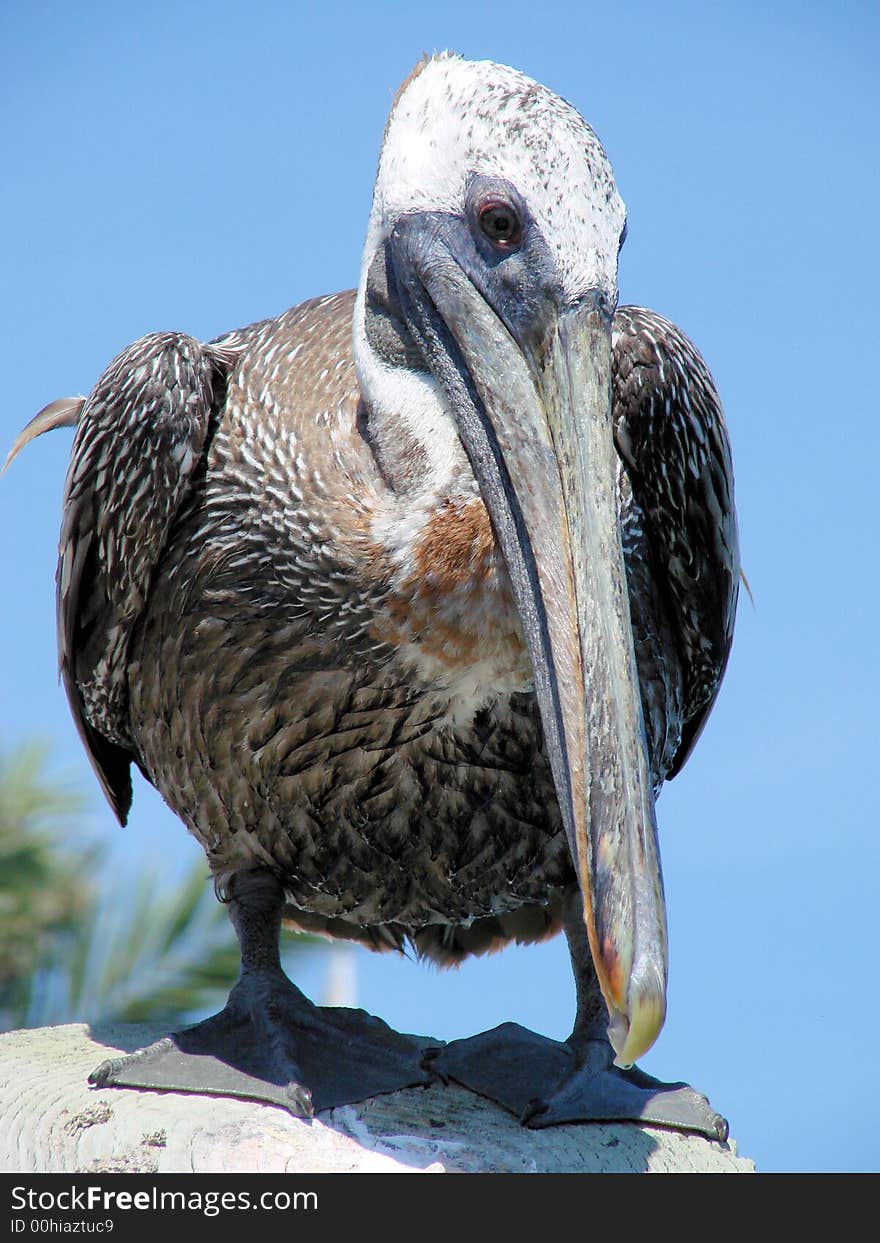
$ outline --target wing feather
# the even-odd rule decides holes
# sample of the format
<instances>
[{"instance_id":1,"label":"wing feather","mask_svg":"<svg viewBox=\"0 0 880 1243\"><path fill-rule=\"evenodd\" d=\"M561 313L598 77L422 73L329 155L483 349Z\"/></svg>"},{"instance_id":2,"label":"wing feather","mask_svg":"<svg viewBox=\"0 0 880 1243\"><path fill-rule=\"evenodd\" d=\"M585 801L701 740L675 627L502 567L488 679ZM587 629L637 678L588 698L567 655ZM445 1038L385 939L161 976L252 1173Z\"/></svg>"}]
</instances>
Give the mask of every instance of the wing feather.
<instances>
[{"instance_id":1,"label":"wing feather","mask_svg":"<svg viewBox=\"0 0 880 1243\"><path fill-rule=\"evenodd\" d=\"M613 388L615 439L636 499L646 514L656 576L678 640L685 681L682 738L667 776L674 777L687 759L715 701L730 653L740 577L740 561L731 452L721 401L711 375L695 346L674 324L650 310L625 305L616 312L613 328Z\"/></svg>"},{"instance_id":2,"label":"wing feather","mask_svg":"<svg viewBox=\"0 0 880 1243\"><path fill-rule=\"evenodd\" d=\"M235 350L205 345L182 334L165 333L146 336L123 351L104 372L80 413L65 486L56 584L59 667L74 719L106 796L123 824L131 804L130 761L139 759L128 728L127 650L175 518L189 491L206 447L212 415L224 398L226 378Z\"/></svg>"}]
</instances>

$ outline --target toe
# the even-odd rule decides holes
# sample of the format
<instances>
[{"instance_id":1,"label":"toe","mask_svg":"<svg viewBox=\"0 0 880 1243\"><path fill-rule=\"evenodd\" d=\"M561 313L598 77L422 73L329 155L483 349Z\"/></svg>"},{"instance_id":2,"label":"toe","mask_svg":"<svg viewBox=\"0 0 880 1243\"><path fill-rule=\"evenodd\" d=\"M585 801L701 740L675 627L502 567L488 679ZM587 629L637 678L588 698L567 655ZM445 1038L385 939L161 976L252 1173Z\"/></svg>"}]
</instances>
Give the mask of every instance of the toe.
<instances>
[{"instance_id":1,"label":"toe","mask_svg":"<svg viewBox=\"0 0 880 1243\"><path fill-rule=\"evenodd\" d=\"M631 1121L701 1134L713 1140L725 1140L728 1132L727 1121L714 1110L707 1099L686 1084L663 1084L637 1072L621 1072L613 1068L595 1073L580 1068L562 1081L554 1093L545 1100L534 1102L523 1118L525 1124L536 1129L566 1123L596 1121ZM638 1080L648 1081L649 1087Z\"/></svg>"}]
</instances>

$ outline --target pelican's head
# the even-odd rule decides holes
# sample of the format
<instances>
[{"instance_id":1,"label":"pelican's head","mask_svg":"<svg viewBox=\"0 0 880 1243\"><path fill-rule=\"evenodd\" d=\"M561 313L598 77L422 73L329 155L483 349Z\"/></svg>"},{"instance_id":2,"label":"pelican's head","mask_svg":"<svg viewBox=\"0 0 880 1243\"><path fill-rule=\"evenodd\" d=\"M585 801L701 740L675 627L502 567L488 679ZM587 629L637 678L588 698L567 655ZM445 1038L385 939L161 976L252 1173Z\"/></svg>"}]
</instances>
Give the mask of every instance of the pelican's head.
<instances>
[{"instance_id":1,"label":"pelican's head","mask_svg":"<svg viewBox=\"0 0 880 1243\"><path fill-rule=\"evenodd\" d=\"M405 418L418 406L425 426L448 426L461 442L490 515L508 570L531 658L549 759L584 904L593 957L610 1013L610 1034L621 1062L631 1062L654 1041L665 1016L666 927L653 806L617 513L611 414L611 322L617 299L617 259L626 216L606 155L592 130L571 105L511 68L446 54L421 63L399 91L384 133L354 321L355 360L366 406Z\"/></svg>"},{"instance_id":2,"label":"pelican's head","mask_svg":"<svg viewBox=\"0 0 880 1243\"><path fill-rule=\"evenodd\" d=\"M570 104L514 69L489 62L472 62L448 54L420 63L400 89L386 127L377 175L365 255L373 257L403 216L415 213L444 213L461 221L477 247L487 251L481 215L493 201L509 202L517 211L526 235L517 250L517 266L553 265L542 274L553 281L563 299L574 300L590 290L601 289L611 308L616 305L617 254L626 215L606 154L591 128ZM530 244L540 242L545 253L534 255ZM486 258L495 257L490 243Z\"/></svg>"}]
</instances>

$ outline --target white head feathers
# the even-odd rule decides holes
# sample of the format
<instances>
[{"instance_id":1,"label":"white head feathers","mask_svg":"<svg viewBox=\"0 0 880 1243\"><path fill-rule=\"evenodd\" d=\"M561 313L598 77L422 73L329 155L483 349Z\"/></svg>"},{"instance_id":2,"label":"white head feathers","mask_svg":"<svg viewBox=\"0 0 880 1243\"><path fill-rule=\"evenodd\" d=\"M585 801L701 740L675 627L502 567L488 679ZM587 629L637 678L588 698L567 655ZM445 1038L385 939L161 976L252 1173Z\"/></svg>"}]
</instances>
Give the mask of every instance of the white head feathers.
<instances>
[{"instance_id":1,"label":"white head feathers","mask_svg":"<svg viewBox=\"0 0 880 1243\"><path fill-rule=\"evenodd\" d=\"M602 288L613 306L616 298L616 257L625 214L604 149L589 126L570 104L514 69L490 62L469 62L447 52L420 64L400 90L386 128L376 181L364 268L401 213L423 210L461 212L470 173L504 177L520 192L552 253L566 293L574 298L592 288Z\"/></svg>"}]
</instances>

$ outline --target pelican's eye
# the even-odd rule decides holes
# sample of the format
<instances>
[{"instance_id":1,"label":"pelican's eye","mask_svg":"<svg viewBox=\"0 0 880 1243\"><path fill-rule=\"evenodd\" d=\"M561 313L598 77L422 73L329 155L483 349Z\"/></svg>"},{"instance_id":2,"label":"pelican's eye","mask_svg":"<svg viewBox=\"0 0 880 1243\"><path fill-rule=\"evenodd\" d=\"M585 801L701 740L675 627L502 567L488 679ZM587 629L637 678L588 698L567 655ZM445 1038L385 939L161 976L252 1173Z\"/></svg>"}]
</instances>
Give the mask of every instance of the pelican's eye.
<instances>
[{"instance_id":1,"label":"pelican's eye","mask_svg":"<svg viewBox=\"0 0 880 1243\"><path fill-rule=\"evenodd\" d=\"M522 228L519 216L511 204L502 200L493 199L486 202L480 207L478 214L479 225L483 233L493 245L502 249L512 249L520 243L522 236Z\"/></svg>"}]
</instances>

